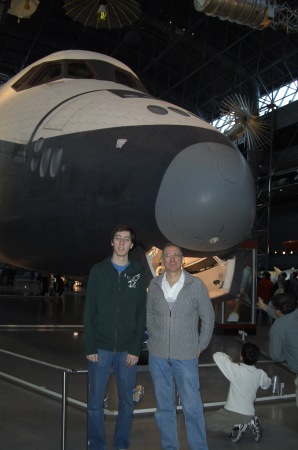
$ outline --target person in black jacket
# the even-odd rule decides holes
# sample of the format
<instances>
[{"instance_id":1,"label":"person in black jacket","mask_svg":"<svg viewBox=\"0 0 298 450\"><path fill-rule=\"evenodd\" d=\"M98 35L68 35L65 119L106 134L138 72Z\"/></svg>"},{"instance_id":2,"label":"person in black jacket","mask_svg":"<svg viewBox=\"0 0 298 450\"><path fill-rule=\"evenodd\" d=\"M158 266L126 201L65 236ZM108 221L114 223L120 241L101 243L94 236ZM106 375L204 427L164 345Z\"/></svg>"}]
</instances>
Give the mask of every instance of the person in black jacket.
<instances>
[{"instance_id":1,"label":"person in black jacket","mask_svg":"<svg viewBox=\"0 0 298 450\"><path fill-rule=\"evenodd\" d=\"M145 270L135 261L128 259L129 251L133 248L135 241L135 232L126 225L120 225L112 232L111 243L113 250L113 255L92 267L88 282L84 315L84 336L85 352L88 362L89 389L88 394L88 450L106 450L104 426L104 416L103 405L106 389L112 368L116 380L119 402L118 414L113 443L114 450L123 450L128 449L129 445L133 411L133 392L136 382L137 365L143 342L146 318L146 285Z\"/></svg>"}]
</instances>

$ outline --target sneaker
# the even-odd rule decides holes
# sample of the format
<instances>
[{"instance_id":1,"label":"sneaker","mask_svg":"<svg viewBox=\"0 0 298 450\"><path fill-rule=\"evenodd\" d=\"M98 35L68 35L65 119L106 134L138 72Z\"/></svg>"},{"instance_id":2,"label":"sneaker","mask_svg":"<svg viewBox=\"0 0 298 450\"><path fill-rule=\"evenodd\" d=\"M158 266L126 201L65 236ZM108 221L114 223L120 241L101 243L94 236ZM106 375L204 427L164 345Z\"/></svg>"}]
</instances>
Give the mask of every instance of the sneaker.
<instances>
[{"instance_id":1,"label":"sneaker","mask_svg":"<svg viewBox=\"0 0 298 450\"><path fill-rule=\"evenodd\" d=\"M260 418L258 416L254 416L250 422L249 421L248 426L253 435L254 439L256 442L260 440L262 436L262 427Z\"/></svg>"},{"instance_id":2,"label":"sneaker","mask_svg":"<svg viewBox=\"0 0 298 450\"><path fill-rule=\"evenodd\" d=\"M232 432L230 437L232 442L237 442L243 437L245 432L248 425L244 423L240 424L238 424L233 426Z\"/></svg>"}]
</instances>

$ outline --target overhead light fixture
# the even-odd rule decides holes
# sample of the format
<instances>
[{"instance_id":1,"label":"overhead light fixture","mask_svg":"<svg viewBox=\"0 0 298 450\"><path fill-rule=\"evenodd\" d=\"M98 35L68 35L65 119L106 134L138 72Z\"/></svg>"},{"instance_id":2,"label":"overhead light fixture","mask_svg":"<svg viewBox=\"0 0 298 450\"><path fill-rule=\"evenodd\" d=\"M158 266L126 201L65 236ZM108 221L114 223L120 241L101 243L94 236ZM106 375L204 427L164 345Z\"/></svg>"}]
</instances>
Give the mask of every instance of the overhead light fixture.
<instances>
[{"instance_id":1,"label":"overhead light fixture","mask_svg":"<svg viewBox=\"0 0 298 450\"><path fill-rule=\"evenodd\" d=\"M108 29L108 30L127 27L131 25L139 19L141 14L140 6L138 0L64 0L64 9L66 10L66 14L70 16L73 20L81 23L85 26L89 26L98 29Z\"/></svg>"},{"instance_id":2,"label":"overhead light fixture","mask_svg":"<svg viewBox=\"0 0 298 450\"><path fill-rule=\"evenodd\" d=\"M105 21L107 17L107 3L105 2L106 3L101 3L97 12L97 20L100 21Z\"/></svg>"}]
</instances>

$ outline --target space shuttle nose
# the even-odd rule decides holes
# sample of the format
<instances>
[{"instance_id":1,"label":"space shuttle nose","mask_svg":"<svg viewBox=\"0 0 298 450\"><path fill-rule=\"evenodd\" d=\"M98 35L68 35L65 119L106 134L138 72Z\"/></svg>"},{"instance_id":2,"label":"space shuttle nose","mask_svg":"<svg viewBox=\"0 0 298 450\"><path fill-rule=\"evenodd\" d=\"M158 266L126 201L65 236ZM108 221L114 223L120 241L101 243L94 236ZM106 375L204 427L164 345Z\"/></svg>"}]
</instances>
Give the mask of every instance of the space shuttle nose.
<instances>
[{"instance_id":1,"label":"space shuttle nose","mask_svg":"<svg viewBox=\"0 0 298 450\"><path fill-rule=\"evenodd\" d=\"M186 249L219 254L233 248L247 238L254 221L256 206L254 181L249 167L246 161L239 151L231 145L220 144L211 142L203 142L188 147L183 150L174 158L164 174L156 200L155 211L157 224L160 230L167 239Z\"/></svg>"}]
</instances>

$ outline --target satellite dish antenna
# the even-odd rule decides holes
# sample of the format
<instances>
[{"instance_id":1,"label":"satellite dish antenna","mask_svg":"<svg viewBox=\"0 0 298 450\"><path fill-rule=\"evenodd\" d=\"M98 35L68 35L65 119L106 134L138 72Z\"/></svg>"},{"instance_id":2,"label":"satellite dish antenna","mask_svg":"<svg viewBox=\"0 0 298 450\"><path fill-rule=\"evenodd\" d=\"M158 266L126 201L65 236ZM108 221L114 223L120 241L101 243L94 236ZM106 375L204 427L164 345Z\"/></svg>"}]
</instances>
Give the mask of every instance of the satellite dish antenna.
<instances>
[{"instance_id":1,"label":"satellite dish antenna","mask_svg":"<svg viewBox=\"0 0 298 450\"><path fill-rule=\"evenodd\" d=\"M253 151L262 149L266 145L267 145L271 138L271 124L264 117L259 115L255 110L255 108L252 103L245 97L237 94L228 97L222 102L221 115L226 116L230 116L234 126L224 133L233 141L235 141L242 137L246 140L248 150Z\"/></svg>"}]
</instances>

